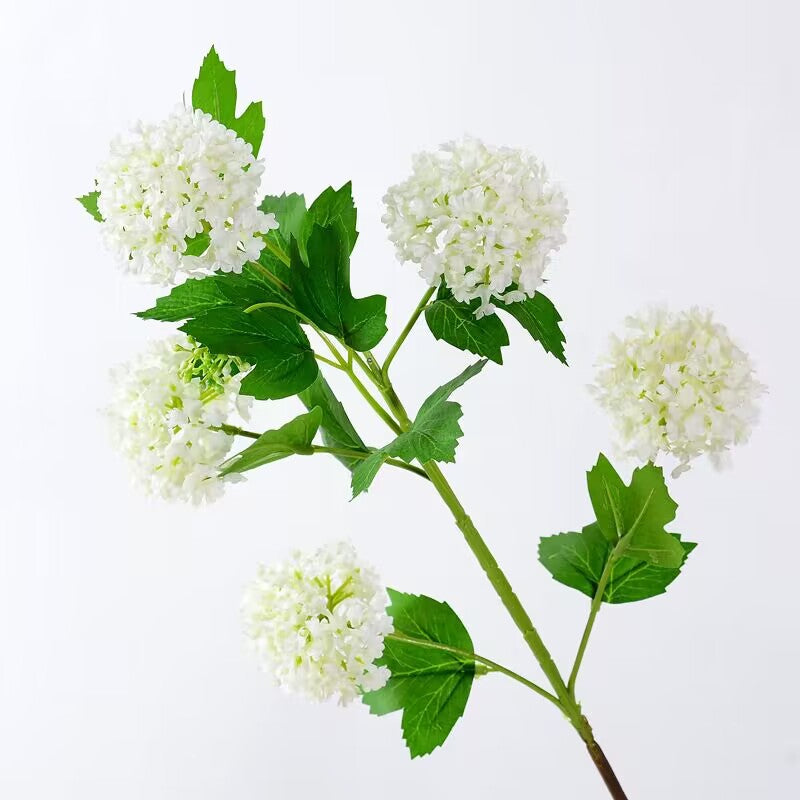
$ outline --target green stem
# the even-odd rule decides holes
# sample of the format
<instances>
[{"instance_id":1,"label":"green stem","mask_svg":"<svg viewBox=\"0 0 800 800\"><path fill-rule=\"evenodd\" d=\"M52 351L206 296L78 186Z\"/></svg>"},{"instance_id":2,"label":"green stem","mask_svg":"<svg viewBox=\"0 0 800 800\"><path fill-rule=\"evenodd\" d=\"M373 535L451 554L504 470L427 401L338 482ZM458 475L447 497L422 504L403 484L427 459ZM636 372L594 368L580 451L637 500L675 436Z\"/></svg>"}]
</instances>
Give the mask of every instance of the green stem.
<instances>
[{"instance_id":1,"label":"green stem","mask_svg":"<svg viewBox=\"0 0 800 800\"><path fill-rule=\"evenodd\" d=\"M591 602L590 611L576 655L568 682L568 690L574 699L576 681L591 634L598 614L602 605L603 597L614 566L620 555L625 539L621 539L617 544L610 555L601 574L594 597Z\"/></svg>"},{"instance_id":2,"label":"green stem","mask_svg":"<svg viewBox=\"0 0 800 800\"><path fill-rule=\"evenodd\" d=\"M436 290L436 287L431 287L425 293L412 314L409 320L387 355L382 367L382 374L385 384L388 380L389 368L400 348L407 338L431 297Z\"/></svg>"},{"instance_id":3,"label":"green stem","mask_svg":"<svg viewBox=\"0 0 800 800\"><path fill-rule=\"evenodd\" d=\"M315 359L321 362L329 365L337 369L341 370L342 368L340 364L319 354L314 353Z\"/></svg>"},{"instance_id":4,"label":"green stem","mask_svg":"<svg viewBox=\"0 0 800 800\"><path fill-rule=\"evenodd\" d=\"M313 446L313 453L326 453L338 456L361 460L366 460L372 453L342 448L335 448L323 446ZM417 475L429 481L427 473L423 469L407 463L399 459L389 458L384 463L399 468Z\"/></svg>"},{"instance_id":5,"label":"green stem","mask_svg":"<svg viewBox=\"0 0 800 800\"><path fill-rule=\"evenodd\" d=\"M290 287L276 276L269 270L257 261L249 261L248 264L256 269L264 275L271 283L284 292L289 293L291 292Z\"/></svg>"},{"instance_id":6,"label":"green stem","mask_svg":"<svg viewBox=\"0 0 800 800\"><path fill-rule=\"evenodd\" d=\"M264 242L265 248L279 259L285 266L290 266L291 262L289 256L279 247L267 237L262 237L262 241Z\"/></svg>"},{"instance_id":7,"label":"green stem","mask_svg":"<svg viewBox=\"0 0 800 800\"><path fill-rule=\"evenodd\" d=\"M248 438L255 439L260 438L260 434L234 426L224 424L218 427L220 428L215 428L231 435L236 435Z\"/></svg>"},{"instance_id":8,"label":"green stem","mask_svg":"<svg viewBox=\"0 0 800 800\"><path fill-rule=\"evenodd\" d=\"M508 668L477 654L444 644L423 639L419 639L400 633L395 632L386 636L387 639L413 644L417 646L448 652L458 656L463 659L477 662L486 666L492 671L503 674L515 680L556 705L560 709L562 708L558 698L541 687Z\"/></svg>"}]
</instances>

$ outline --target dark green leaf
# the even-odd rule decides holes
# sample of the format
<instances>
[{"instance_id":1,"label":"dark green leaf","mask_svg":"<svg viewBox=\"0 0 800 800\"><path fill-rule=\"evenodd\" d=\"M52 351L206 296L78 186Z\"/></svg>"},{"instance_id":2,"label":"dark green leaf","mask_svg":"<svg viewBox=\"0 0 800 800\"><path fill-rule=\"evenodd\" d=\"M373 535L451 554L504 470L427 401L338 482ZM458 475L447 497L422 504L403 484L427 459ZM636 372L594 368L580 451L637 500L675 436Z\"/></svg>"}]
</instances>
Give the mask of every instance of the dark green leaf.
<instances>
[{"instance_id":1,"label":"dark green leaf","mask_svg":"<svg viewBox=\"0 0 800 800\"><path fill-rule=\"evenodd\" d=\"M242 383L241 392L259 399L277 399L298 393L312 384L318 375L318 367L312 350L294 315L288 312L274 309L258 309L249 314L236 307L213 308L179 328L216 353L238 356L254 366Z\"/></svg>"},{"instance_id":2,"label":"dark green leaf","mask_svg":"<svg viewBox=\"0 0 800 800\"><path fill-rule=\"evenodd\" d=\"M354 428L341 403L336 397L321 372L315 381L306 389L299 394L299 399L310 409L318 406L322 413L321 429L323 442L326 446L341 449L354 450L367 453L368 449ZM335 457L351 470L363 460L342 456Z\"/></svg>"},{"instance_id":3,"label":"dark green leaf","mask_svg":"<svg viewBox=\"0 0 800 800\"><path fill-rule=\"evenodd\" d=\"M614 547L602 533L596 523L592 523L579 532L572 532L541 538L539 548L539 560L558 582L578 590L590 597L595 597L601 576ZM613 566L603 594L603 601L610 603L622 603L638 601L664 593L668 585L677 577L686 558L696 545L689 542L683 542L678 534L667 534L681 549L682 555L680 564L673 568L660 567L631 555L620 558Z\"/></svg>"},{"instance_id":4,"label":"dark green leaf","mask_svg":"<svg viewBox=\"0 0 800 800\"><path fill-rule=\"evenodd\" d=\"M475 672L474 661L449 652L430 648L423 645L386 638L384 654L379 662L391 670L391 678L382 689L364 694L363 701L375 715L382 715L402 709L402 724L403 736L412 758L428 754L443 743L465 710ZM405 594L389 589L391 604L387 610L392 619L396 633L420 641L444 644L469 653L473 650L472 641L462 622L447 604L426 597Z\"/></svg>"},{"instance_id":5,"label":"dark green leaf","mask_svg":"<svg viewBox=\"0 0 800 800\"><path fill-rule=\"evenodd\" d=\"M369 350L378 343L386 332L385 296L376 295L356 300L351 293L349 254L345 229L335 220L326 227L313 226L307 244L308 261L306 265L295 242L291 249L290 281L296 307L310 318L321 329L340 338L349 346L358 351Z\"/></svg>"},{"instance_id":6,"label":"dark green leaf","mask_svg":"<svg viewBox=\"0 0 800 800\"><path fill-rule=\"evenodd\" d=\"M227 69L213 46L204 59L198 76L193 85L192 98L192 106L209 114L223 125L232 130L241 138L252 145L254 157L258 155L263 136L265 125L261 102L251 103L240 117L236 117L237 90L235 80L235 72Z\"/></svg>"},{"instance_id":7,"label":"dark green leaf","mask_svg":"<svg viewBox=\"0 0 800 800\"><path fill-rule=\"evenodd\" d=\"M354 468L351 483L354 497L368 489L382 464L389 457L398 457L409 463L415 459L423 464L428 461L454 462L457 443L462 434L459 421L463 413L460 405L448 399L455 390L481 371L487 362L483 359L469 367L455 378L437 389L422 404L409 430L401 434L392 442L377 451L365 461Z\"/></svg>"},{"instance_id":8,"label":"dark green leaf","mask_svg":"<svg viewBox=\"0 0 800 800\"><path fill-rule=\"evenodd\" d=\"M302 225L299 240L302 257L306 255L305 244L311 236L314 225L327 228L335 220L340 221L343 239L346 243L348 255L353 251L357 237L357 214L352 195L352 182L348 182L336 191L331 186L325 189L309 208Z\"/></svg>"},{"instance_id":9,"label":"dark green leaf","mask_svg":"<svg viewBox=\"0 0 800 800\"><path fill-rule=\"evenodd\" d=\"M502 365L501 348L509 343L507 332L502 322L496 314L487 315L479 319L475 318L473 304L461 303L455 300L449 291L440 289L436 300L425 309L425 317L429 328L436 339L443 340L461 350L465 350L480 356L484 356Z\"/></svg>"},{"instance_id":10,"label":"dark green leaf","mask_svg":"<svg viewBox=\"0 0 800 800\"><path fill-rule=\"evenodd\" d=\"M104 222L103 218L98 209L99 191L93 191L75 199L79 200L78 201L91 216L98 222Z\"/></svg>"},{"instance_id":11,"label":"dark green leaf","mask_svg":"<svg viewBox=\"0 0 800 800\"><path fill-rule=\"evenodd\" d=\"M198 316L214 308L230 306L237 306L243 310L258 303L265 302L275 302L286 304L289 296L282 292L255 266L247 264L240 273L219 273L199 279L190 279L172 289L169 294L158 299L153 308L137 313L140 318L164 321L178 321Z\"/></svg>"},{"instance_id":12,"label":"dark green leaf","mask_svg":"<svg viewBox=\"0 0 800 800\"><path fill-rule=\"evenodd\" d=\"M234 473L241 473L295 454L308 455L313 453L312 443L323 417L322 409L314 408L308 413L301 415L278 429L266 431L251 445L222 464L220 475L223 476Z\"/></svg>"},{"instance_id":13,"label":"dark green leaf","mask_svg":"<svg viewBox=\"0 0 800 800\"><path fill-rule=\"evenodd\" d=\"M509 304L498 304L498 309L510 314L529 332L534 339L540 342L546 352L552 353L562 363L567 364L564 349L565 336L559 325L562 318L550 300L540 292L536 292L532 298L528 298L522 301Z\"/></svg>"},{"instance_id":14,"label":"dark green leaf","mask_svg":"<svg viewBox=\"0 0 800 800\"><path fill-rule=\"evenodd\" d=\"M633 558L623 557L615 565L604 594L604 600L611 603L622 603L638 601L664 593L668 585L677 578L688 556L696 547L696 543L680 541L680 536L674 533L669 535L679 541L683 551L683 558L679 567L671 568L659 567L645 561L638 561Z\"/></svg>"}]
</instances>

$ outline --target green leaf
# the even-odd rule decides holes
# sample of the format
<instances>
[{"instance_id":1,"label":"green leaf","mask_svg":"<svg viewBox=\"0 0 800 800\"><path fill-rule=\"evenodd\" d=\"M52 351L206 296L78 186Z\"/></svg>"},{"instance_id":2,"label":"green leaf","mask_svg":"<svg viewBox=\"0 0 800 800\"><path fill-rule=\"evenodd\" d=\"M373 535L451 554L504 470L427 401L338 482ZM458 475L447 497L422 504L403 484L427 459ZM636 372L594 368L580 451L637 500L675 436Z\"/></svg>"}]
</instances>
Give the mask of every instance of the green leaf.
<instances>
[{"instance_id":1,"label":"green leaf","mask_svg":"<svg viewBox=\"0 0 800 800\"><path fill-rule=\"evenodd\" d=\"M428 754L442 745L465 710L475 673L475 662L449 652L430 648L423 645L386 638L384 653L378 663L387 666L391 672L390 680L382 689L364 694L362 699L373 714L380 715L402 710L402 725L403 736L412 758ZM387 610L392 619L396 633L419 640L443 644L471 653L473 649L472 641L464 625L448 604L427 597L406 594L388 589L391 603Z\"/></svg>"},{"instance_id":2,"label":"green leaf","mask_svg":"<svg viewBox=\"0 0 800 800\"><path fill-rule=\"evenodd\" d=\"M557 581L592 597L596 594L601 576L614 547L603 534L595 522L576 532L570 532L542 538L539 545L539 560ZM642 600L664 593L668 585L674 581L690 552L697 546L693 543L681 541L680 535L667 534L680 546L682 555L680 565L672 568L660 567L631 555L620 558L613 566L603 594L603 601L610 603L624 603Z\"/></svg>"},{"instance_id":3,"label":"green leaf","mask_svg":"<svg viewBox=\"0 0 800 800\"><path fill-rule=\"evenodd\" d=\"M565 336L559 325L562 318L550 300L540 292L536 292L532 298L528 298L522 301L509 304L498 304L498 310L502 310L514 317L531 335L535 340L539 341L545 351L551 353L562 363L567 364L564 350Z\"/></svg>"},{"instance_id":4,"label":"green leaf","mask_svg":"<svg viewBox=\"0 0 800 800\"><path fill-rule=\"evenodd\" d=\"M351 486L353 498L368 490L381 467L389 456L384 450L377 450L367 458L352 466Z\"/></svg>"},{"instance_id":5,"label":"green leaf","mask_svg":"<svg viewBox=\"0 0 800 800\"><path fill-rule=\"evenodd\" d=\"M236 307L212 308L179 328L216 353L238 356L254 366L242 382L241 393L260 399L277 399L295 394L309 387L318 376L318 368L311 346L293 314L275 309L258 309L249 314Z\"/></svg>"},{"instance_id":6,"label":"green leaf","mask_svg":"<svg viewBox=\"0 0 800 800\"><path fill-rule=\"evenodd\" d=\"M496 314L487 315L479 319L475 317L473 304L460 303L442 286L437 295L437 299L425 309L425 318L429 328L436 339L445 341L458 349L468 351L480 356L484 356L502 365L501 348L509 343L508 335L504 325Z\"/></svg>"},{"instance_id":7,"label":"green leaf","mask_svg":"<svg viewBox=\"0 0 800 800\"><path fill-rule=\"evenodd\" d=\"M210 234L202 232L193 237L186 239L186 248L183 254L190 256L199 256L206 252L211 242Z\"/></svg>"},{"instance_id":8,"label":"green leaf","mask_svg":"<svg viewBox=\"0 0 800 800\"><path fill-rule=\"evenodd\" d=\"M306 389L299 393L300 400L310 409L317 407L322 412L321 429L323 442L326 446L336 448L354 450L366 453L370 452L354 428L342 404L334 394L321 372L315 381ZM338 460L351 470L363 460L345 456L335 456Z\"/></svg>"},{"instance_id":9,"label":"green leaf","mask_svg":"<svg viewBox=\"0 0 800 800\"><path fill-rule=\"evenodd\" d=\"M103 222L104 220L98 209L99 191L93 191L75 199L79 200L78 201L91 216L98 222Z\"/></svg>"},{"instance_id":10,"label":"green leaf","mask_svg":"<svg viewBox=\"0 0 800 800\"><path fill-rule=\"evenodd\" d=\"M258 209L265 213L273 213L279 224L279 228L268 233L274 237L283 251L288 253L289 243L292 238L299 239L304 220L307 212L304 195L294 193L286 195L285 193L279 196L265 196Z\"/></svg>"},{"instance_id":11,"label":"green leaf","mask_svg":"<svg viewBox=\"0 0 800 800\"><path fill-rule=\"evenodd\" d=\"M252 146L253 154L257 157L263 137L265 125L261 102L251 103L240 117L236 117L237 90L235 80L236 72L227 69L213 46L204 59L192 91L192 106L209 114L223 125L232 130L241 138Z\"/></svg>"},{"instance_id":12,"label":"green leaf","mask_svg":"<svg viewBox=\"0 0 800 800\"><path fill-rule=\"evenodd\" d=\"M630 485L626 487L606 458L601 454L596 465L587 475L587 483L592 503L601 531L612 544L622 540L624 545L623 554L628 554L635 558L647 560L657 566L672 568L679 567L683 559L683 549L665 530L665 526L674 519L677 505L670 496L660 467L649 464L634 470Z\"/></svg>"},{"instance_id":13,"label":"green leaf","mask_svg":"<svg viewBox=\"0 0 800 800\"><path fill-rule=\"evenodd\" d=\"M224 476L234 473L241 473L295 454L308 455L314 453L312 443L323 417L322 409L314 408L308 413L301 415L278 429L264 432L252 445L223 463L220 475Z\"/></svg>"},{"instance_id":14,"label":"green leaf","mask_svg":"<svg viewBox=\"0 0 800 800\"><path fill-rule=\"evenodd\" d=\"M291 247L290 283L297 308L309 317L322 330L338 337L355 350L364 351L373 348L386 333L386 298L380 294L356 300L350 291L350 270L347 234L339 220L335 220L325 227L314 224L307 243L307 263L303 260L296 242Z\"/></svg>"},{"instance_id":15,"label":"green leaf","mask_svg":"<svg viewBox=\"0 0 800 800\"><path fill-rule=\"evenodd\" d=\"M352 195L352 182L348 182L337 190L329 186L315 199L308 211L303 222L300 235L298 239L302 256L306 256L305 244L311 236L314 226L327 227L337 220L341 223L343 239L346 243L348 256L353 250L358 234L356 229L357 221L357 214Z\"/></svg>"},{"instance_id":16,"label":"green leaf","mask_svg":"<svg viewBox=\"0 0 800 800\"><path fill-rule=\"evenodd\" d=\"M136 314L139 318L165 321L178 321L198 316L214 308L236 306L243 310L258 303L265 302L291 303L288 295L281 291L260 272L258 268L248 263L240 274L219 272L213 275L198 279L191 278L172 289L168 295L158 298L154 307Z\"/></svg>"},{"instance_id":17,"label":"green leaf","mask_svg":"<svg viewBox=\"0 0 800 800\"><path fill-rule=\"evenodd\" d=\"M609 541L615 543L624 533L625 522L618 510L622 508L626 491L626 486L608 459L601 453L598 458L597 464L587 473L587 482L590 498L600 529Z\"/></svg>"},{"instance_id":18,"label":"green leaf","mask_svg":"<svg viewBox=\"0 0 800 800\"><path fill-rule=\"evenodd\" d=\"M463 413L460 405L448 399L454 391L480 372L487 362L483 359L469 367L455 378L437 389L423 402L409 430L403 433L392 442L382 448L354 468L351 483L354 497L369 488L383 462L389 457L398 457L409 463L415 459L423 464L428 461L455 462L455 449L463 432L458 422Z\"/></svg>"}]
</instances>

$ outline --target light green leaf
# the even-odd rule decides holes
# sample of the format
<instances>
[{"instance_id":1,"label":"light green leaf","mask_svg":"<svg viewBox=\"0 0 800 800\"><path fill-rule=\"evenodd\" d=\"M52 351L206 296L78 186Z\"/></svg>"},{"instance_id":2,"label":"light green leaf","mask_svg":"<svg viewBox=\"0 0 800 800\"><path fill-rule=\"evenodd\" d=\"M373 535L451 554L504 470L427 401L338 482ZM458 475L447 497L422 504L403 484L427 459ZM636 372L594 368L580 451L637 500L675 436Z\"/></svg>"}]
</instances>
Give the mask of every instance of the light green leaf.
<instances>
[{"instance_id":1,"label":"light green leaf","mask_svg":"<svg viewBox=\"0 0 800 800\"><path fill-rule=\"evenodd\" d=\"M234 473L241 473L284 458L294 454L309 455L313 453L312 443L323 417L322 409L314 408L308 413L301 415L278 429L266 431L251 445L222 464L220 474L224 476Z\"/></svg>"},{"instance_id":2,"label":"light green leaf","mask_svg":"<svg viewBox=\"0 0 800 800\"><path fill-rule=\"evenodd\" d=\"M437 299L425 309L425 318L429 328L436 339L443 340L455 347L490 359L502 365L501 348L509 343L508 334L502 322L496 314L487 315L479 319L474 316L474 305L456 301L452 294L442 286L437 295Z\"/></svg>"},{"instance_id":3,"label":"light green leaf","mask_svg":"<svg viewBox=\"0 0 800 800\"><path fill-rule=\"evenodd\" d=\"M282 251L288 255L289 243L292 238L299 239L307 211L304 195L293 193L276 196L265 196L258 208L265 213L273 213L280 226L277 230L270 231L268 235L276 239Z\"/></svg>"},{"instance_id":4,"label":"light green leaf","mask_svg":"<svg viewBox=\"0 0 800 800\"><path fill-rule=\"evenodd\" d=\"M323 442L326 446L341 449L347 449L367 453L368 449L352 424L342 404L334 394L321 372L316 380L306 389L299 393L300 400L310 409L317 407L322 411L321 431ZM338 460L351 470L364 460L343 456L335 456Z\"/></svg>"},{"instance_id":5,"label":"light green leaf","mask_svg":"<svg viewBox=\"0 0 800 800\"><path fill-rule=\"evenodd\" d=\"M379 343L386 332L386 298L380 294L356 300L351 293L349 253L346 231L338 217L323 228L314 223L307 242L307 264L303 259L295 241L291 249L290 283L297 308L310 318L321 329L340 338L349 346L358 351L369 350Z\"/></svg>"},{"instance_id":6,"label":"light green leaf","mask_svg":"<svg viewBox=\"0 0 800 800\"><path fill-rule=\"evenodd\" d=\"M202 232L186 240L186 247L184 254L188 256L199 256L206 252L211 242L210 234Z\"/></svg>"},{"instance_id":7,"label":"light green leaf","mask_svg":"<svg viewBox=\"0 0 800 800\"><path fill-rule=\"evenodd\" d=\"M565 336L559 325L562 318L550 300L540 292L536 292L532 298L528 298L522 301L509 304L498 304L498 308L514 317L531 335L535 340L539 341L545 351L551 353L562 363L567 364L564 349Z\"/></svg>"},{"instance_id":8,"label":"light green leaf","mask_svg":"<svg viewBox=\"0 0 800 800\"><path fill-rule=\"evenodd\" d=\"M198 76L193 85L192 98L192 106L209 114L223 125L232 130L241 138L252 146L254 156L258 155L263 136L265 125L261 102L251 103L240 117L236 117L237 90L235 80L236 72L227 69L213 46L204 59Z\"/></svg>"},{"instance_id":9,"label":"light green leaf","mask_svg":"<svg viewBox=\"0 0 800 800\"><path fill-rule=\"evenodd\" d=\"M608 459L601 453L598 458L597 464L587 473L587 482L590 498L600 529L609 541L615 543L624 533L625 522L620 511L623 505L626 492L626 486Z\"/></svg>"},{"instance_id":10,"label":"light green leaf","mask_svg":"<svg viewBox=\"0 0 800 800\"><path fill-rule=\"evenodd\" d=\"M657 566L672 568L679 568L684 556L683 548L664 529L674 519L677 505L670 496L660 467L651 464L635 469L629 487L625 485L608 460L601 454L596 465L587 475L587 486L600 529L611 544L623 540L625 554L629 554L634 558L647 560Z\"/></svg>"},{"instance_id":11,"label":"light green leaf","mask_svg":"<svg viewBox=\"0 0 800 800\"><path fill-rule=\"evenodd\" d=\"M592 597L596 594L601 576L614 547L602 533L595 522L577 532L570 532L542 538L539 545L539 560L557 581ZM660 567L631 555L618 559L613 566L603 594L603 601L610 603L623 603L643 600L664 593L668 585L674 581L690 552L697 546L693 543L681 541L680 536L674 533L668 534L681 548L682 556L680 564L672 568Z\"/></svg>"},{"instance_id":12,"label":"light green leaf","mask_svg":"<svg viewBox=\"0 0 800 800\"><path fill-rule=\"evenodd\" d=\"M75 199L79 200L78 201L91 216L98 222L103 222L104 220L98 209L99 191L93 191Z\"/></svg>"},{"instance_id":13,"label":"light green leaf","mask_svg":"<svg viewBox=\"0 0 800 800\"><path fill-rule=\"evenodd\" d=\"M216 353L237 356L254 366L242 382L241 393L260 399L277 399L295 394L309 387L318 376L318 368L311 346L293 314L275 309L258 309L249 314L236 307L212 308L179 328Z\"/></svg>"},{"instance_id":14,"label":"light green leaf","mask_svg":"<svg viewBox=\"0 0 800 800\"><path fill-rule=\"evenodd\" d=\"M454 462L458 441L463 432L460 427L459 420L463 413L460 405L448 399L454 391L480 372L487 362L483 359L469 367L452 380L440 387L423 402L409 430L398 436L393 442L374 452L372 456L354 468L351 483L354 497L369 488L382 464L389 457L398 457L409 463L416 460L423 464L428 461Z\"/></svg>"},{"instance_id":15,"label":"light green leaf","mask_svg":"<svg viewBox=\"0 0 800 800\"><path fill-rule=\"evenodd\" d=\"M362 699L373 714L380 715L402 710L402 726L403 736L412 758L429 754L444 742L465 710L475 672L475 661L444 651L389 638L385 642L384 654L378 663L387 666L391 672L390 680L382 689L364 694ZM447 645L469 653L473 651L472 641L464 625L448 605L425 596L408 595L389 589L391 604L387 610L392 619L396 633L419 640Z\"/></svg>"}]
</instances>

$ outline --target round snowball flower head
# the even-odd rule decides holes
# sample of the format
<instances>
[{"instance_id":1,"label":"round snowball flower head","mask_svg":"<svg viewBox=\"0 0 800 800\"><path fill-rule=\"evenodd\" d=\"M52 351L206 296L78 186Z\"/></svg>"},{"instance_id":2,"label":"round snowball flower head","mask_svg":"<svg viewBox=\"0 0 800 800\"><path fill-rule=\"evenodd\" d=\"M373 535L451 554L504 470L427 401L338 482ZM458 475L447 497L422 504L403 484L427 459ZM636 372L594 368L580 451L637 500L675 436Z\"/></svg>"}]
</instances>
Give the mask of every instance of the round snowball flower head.
<instances>
[{"instance_id":1,"label":"round snowball flower head","mask_svg":"<svg viewBox=\"0 0 800 800\"><path fill-rule=\"evenodd\" d=\"M609 349L600 363L595 385L591 388L601 406L609 412L615 424L625 454L653 462L660 453L673 455L679 463L672 473L674 477L689 469L690 461L706 453L717 468L727 464L730 446L747 441L758 415L757 399L766 389L755 379L752 361L731 339L726 328L713 320L711 312L697 309L675 313L659 308L626 320L627 336L612 336Z\"/></svg>"},{"instance_id":2,"label":"round snowball flower head","mask_svg":"<svg viewBox=\"0 0 800 800\"><path fill-rule=\"evenodd\" d=\"M568 211L566 198L560 189L549 182L545 168L531 155L518 149L491 147L472 137L443 145L438 151L416 154L411 175L405 182L390 187L384 199L386 210L383 219L400 260L419 264L421 276L433 287L442 281L459 302L479 301L475 315L479 317L495 310L494 302L513 303L532 296L543 283L543 274L553 252L565 242L564 227Z\"/></svg>"},{"instance_id":3,"label":"round snowball flower head","mask_svg":"<svg viewBox=\"0 0 800 800\"><path fill-rule=\"evenodd\" d=\"M393 631L392 622L386 611L388 597L375 572L359 560L353 547L347 541L327 545L313 552L295 552L287 561L267 567L261 566L256 579L246 590L243 602L243 619L245 632L264 669L282 688L319 702L337 695L344 706L364 691L377 690L386 684L390 674L387 668L374 663L383 653L385 636Z\"/></svg>"},{"instance_id":4,"label":"round snowball flower head","mask_svg":"<svg viewBox=\"0 0 800 800\"><path fill-rule=\"evenodd\" d=\"M177 283L179 276L203 274L216 269L239 272L248 260L257 259L265 243L257 234L278 228L274 215L259 211L255 199L264 165L254 158L251 145L238 138L235 133L199 110L180 108L158 125L139 124L128 136L113 140L107 161L99 167L97 178L98 204L106 243L118 258L123 268L151 282L165 284Z\"/></svg>"},{"instance_id":5,"label":"round snowball flower head","mask_svg":"<svg viewBox=\"0 0 800 800\"><path fill-rule=\"evenodd\" d=\"M232 447L234 436L221 430L221 426L237 422L248 414L250 398L239 396L240 383L247 366L236 359L214 356L185 336L177 335L166 340L153 343L133 361L112 371L113 397L107 412L116 444L132 466L135 480L148 493L169 500L200 502L213 500L220 496L227 480L218 476L219 468Z\"/></svg>"}]
</instances>

